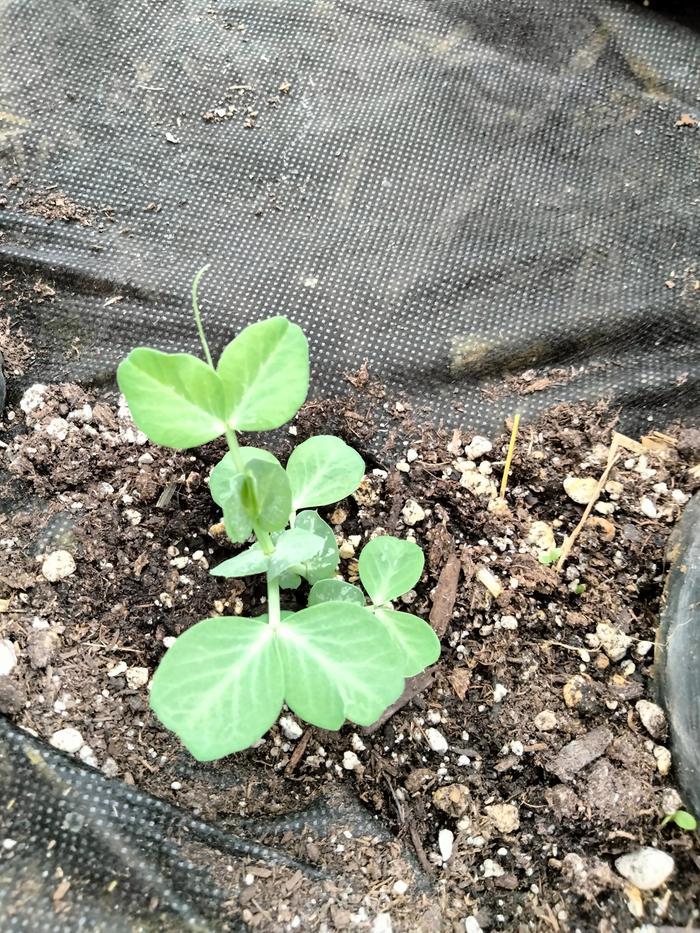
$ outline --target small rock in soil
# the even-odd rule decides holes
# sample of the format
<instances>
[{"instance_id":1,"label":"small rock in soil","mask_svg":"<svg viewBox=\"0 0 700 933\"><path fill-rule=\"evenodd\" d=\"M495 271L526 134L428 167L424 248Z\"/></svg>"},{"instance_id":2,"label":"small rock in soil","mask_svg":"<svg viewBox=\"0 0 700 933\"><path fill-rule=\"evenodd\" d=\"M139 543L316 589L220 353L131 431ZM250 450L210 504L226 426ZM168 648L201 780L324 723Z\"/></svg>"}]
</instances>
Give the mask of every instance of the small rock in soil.
<instances>
[{"instance_id":1,"label":"small rock in soil","mask_svg":"<svg viewBox=\"0 0 700 933\"><path fill-rule=\"evenodd\" d=\"M600 701L595 683L587 676L576 674L563 686L563 695L566 706L572 709L579 709L585 712L591 712L597 710L600 705Z\"/></svg>"},{"instance_id":2,"label":"small rock in soil","mask_svg":"<svg viewBox=\"0 0 700 933\"><path fill-rule=\"evenodd\" d=\"M441 858L445 863L449 860L452 854L454 842L454 835L452 831L448 829L443 829L439 831L438 838L438 846Z\"/></svg>"},{"instance_id":3,"label":"small rock in soil","mask_svg":"<svg viewBox=\"0 0 700 933\"><path fill-rule=\"evenodd\" d=\"M470 797L470 793L469 788L465 785L456 783L439 787L433 794L433 801L436 807L446 813L451 817L458 818L464 814L468 808Z\"/></svg>"},{"instance_id":4,"label":"small rock in soil","mask_svg":"<svg viewBox=\"0 0 700 933\"><path fill-rule=\"evenodd\" d=\"M495 804L485 807L485 811L493 822L499 832L505 835L516 831L520 825L519 810L517 805L500 803L502 804Z\"/></svg>"},{"instance_id":5,"label":"small rock in soil","mask_svg":"<svg viewBox=\"0 0 700 933\"><path fill-rule=\"evenodd\" d=\"M342 765L345 770L354 771L362 768L361 762L355 752L351 751L345 751L343 757Z\"/></svg>"},{"instance_id":6,"label":"small rock in soil","mask_svg":"<svg viewBox=\"0 0 700 933\"><path fill-rule=\"evenodd\" d=\"M617 858L615 862L615 866L619 874L643 891L654 890L666 882L673 872L675 865L673 858L666 853L653 847L645 847Z\"/></svg>"},{"instance_id":7,"label":"small rock in soil","mask_svg":"<svg viewBox=\"0 0 700 933\"><path fill-rule=\"evenodd\" d=\"M57 731L52 734L49 741L52 746L62 751L70 753L75 753L79 751L84 743L81 733L75 728L68 727Z\"/></svg>"},{"instance_id":8,"label":"small rock in soil","mask_svg":"<svg viewBox=\"0 0 700 933\"><path fill-rule=\"evenodd\" d=\"M596 634L599 640L601 646L612 662L620 661L624 657L632 642L632 639L619 629L609 623L601 622L596 627Z\"/></svg>"},{"instance_id":9,"label":"small rock in soil","mask_svg":"<svg viewBox=\"0 0 700 933\"><path fill-rule=\"evenodd\" d=\"M408 499L401 513L405 524L408 526L414 526L425 519L426 513L424 509L413 499Z\"/></svg>"},{"instance_id":10,"label":"small rock in soil","mask_svg":"<svg viewBox=\"0 0 700 933\"><path fill-rule=\"evenodd\" d=\"M551 731L557 728L557 719L555 714L552 710L546 709L535 715L534 724L538 731Z\"/></svg>"},{"instance_id":11,"label":"small rock in soil","mask_svg":"<svg viewBox=\"0 0 700 933\"><path fill-rule=\"evenodd\" d=\"M670 773L672 762L671 752L666 748L662 746L656 746L653 753L657 763L657 770L663 777Z\"/></svg>"},{"instance_id":12,"label":"small rock in soil","mask_svg":"<svg viewBox=\"0 0 700 933\"><path fill-rule=\"evenodd\" d=\"M138 689L146 685L149 679L149 670L145 667L136 666L127 669L125 673L125 678L129 687L132 689Z\"/></svg>"},{"instance_id":13,"label":"small rock in soil","mask_svg":"<svg viewBox=\"0 0 700 933\"><path fill-rule=\"evenodd\" d=\"M661 806L662 812L666 815L674 814L678 810L683 808L683 802L678 792L673 788L666 788L663 792L661 798Z\"/></svg>"},{"instance_id":14,"label":"small rock in soil","mask_svg":"<svg viewBox=\"0 0 700 933\"><path fill-rule=\"evenodd\" d=\"M667 725L664 711L656 704L647 700L642 699L636 703L635 708L639 716L642 723L649 734L656 739L662 739L666 734Z\"/></svg>"},{"instance_id":15,"label":"small rock in soil","mask_svg":"<svg viewBox=\"0 0 700 933\"><path fill-rule=\"evenodd\" d=\"M466 458L471 460L475 460L483 456L491 451L493 446L490 440L484 436L476 435L464 449L464 453Z\"/></svg>"},{"instance_id":16,"label":"small rock in soil","mask_svg":"<svg viewBox=\"0 0 700 933\"><path fill-rule=\"evenodd\" d=\"M425 734L429 747L436 753L444 754L448 749L448 743L446 738L436 728L428 728Z\"/></svg>"},{"instance_id":17,"label":"small rock in soil","mask_svg":"<svg viewBox=\"0 0 700 933\"><path fill-rule=\"evenodd\" d=\"M607 727L602 726L592 730L579 739L574 740L563 747L555 757L546 762L545 767L564 782L571 781L577 773L601 756L613 739L613 734Z\"/></svg>"},{"instance_id":18,"label":"small rock in soil","mask_svg":"<svg viewBox=\"0 0 700 933\"><path fill-rule=\"evenodd\" d=\"M385 911L377 915L372 925L372 933L392 933L393 929L391 915Z\"/></svg>"},{"instance_id":19,"label":"small rock in soil","mask_svg":"<svg viewBox=\"0 0 700 933\"><path fill-rule=\"evenodd\" d=\"M44 559L41 570L43 576L50 582L56 582L69 576L75 572L76 566L74 559L68 551L64 550L56 550L47 555Z\"/></svg>"},{"instance_id":20,"label":"small rock in soil","mask_svg":"<svg viewBox=\"0 0 700 933\"><path fill-rule=\"evenodd\" d=\"M2 639L0 642L0 677L5 677L10 674L17 664L17 658L15 649L13 643L8 639Z\"/></svg>"},{"instance_id":21,"label":"small rock in soil","mask_svg":"<svg viewBox=\"0 0 700 933\"><path fill-rule=\"evenodd\" d=\"M289 716L282 716L279 721L279 725L286 738L292 741L298 740L302 735L304 730L296 721L296 720Z\"/></svg>"},{"instance_id":22,"label":"small rock in soil","mask_svg":"<svg viewBox=\"0 0 700 933\"><path fill-rule=\"evenodd\" d=\"M33 667L40 669L47 667L53 658L59 645L59 636L54 632L47 629L41 629L37 630L32 630L27 639L27 654Z\"/></svg>"},{"instance_id":23,"label":"small rock in soil","mask_svg":"<svg viewBox=\"0 0 700 933\"><path fill-rule=\"evenodd\" d=\"M483 929L479 923L477 918L473 916L465 918L465 933L484 933Z\"/></svg>"},{"instance_id":24,"label":"small rock in soil","mask_svg":"<svg viewBox=\"0 0 700 933\"><path fill-rule=\"evenodd\" d=\"M594 498L598 485L597 479L590 477L580 477L568 476L563 483L564 489L568 496L577 504L586 505Z\"/></svg>"}]
</instances>

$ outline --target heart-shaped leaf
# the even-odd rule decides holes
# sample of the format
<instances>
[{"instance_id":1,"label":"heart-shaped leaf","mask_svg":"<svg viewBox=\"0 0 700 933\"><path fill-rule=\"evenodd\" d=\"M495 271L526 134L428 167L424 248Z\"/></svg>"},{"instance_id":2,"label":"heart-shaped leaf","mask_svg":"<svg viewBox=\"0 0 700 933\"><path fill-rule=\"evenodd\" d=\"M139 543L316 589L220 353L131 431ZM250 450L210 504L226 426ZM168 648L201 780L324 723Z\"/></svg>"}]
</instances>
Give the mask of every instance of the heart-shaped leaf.
<instances>
[{"instance_id":1,"label":"heart-shaped leaf","mask_svg":"<svg viewBox=\"0 0 700 933\"><path fill-rule=\"evenodd\" d=\"M235 463L233 454L229 451L212 469L209 479L210 492L213 500L222 507L229 494L231 485L240 472ZM245 468L254 459L259 459L266 462L279 465L277 458L271 453L266 450L253 447L241 447L238 452L240 464Z\"/></svg>"},{"instance_id":2,"label":"heart-shaped leaf","mask_svg":"<svg viewBox=\"0 0 700 933\"><path fill-rule=\"evenodd\" d=\"M384 608L376 608L375 613L378 620L385 626L388 633L403 656L402 674L406 677L414 676L436 661L440 655L440 643L433 629L423 620L411 614Z\"/></svg>"},{"instance_id":3,"label":"heart-shaped leaf","mask_svg":"<svg viewBox=\"0 0 700 933\"><path fill-rule=\"evenodd\" d=\"M282 621L276 630L285 679L285 701L296 714L311 723L325 729L338 729L345 718L361 725L371 725L401 693L404 687L404 679L401 673L401 653L370 611L350 603L323 603L297 612L293 618Z\"/></svg>"},{"instance_id":4,"label":"heart-shaped leaf","mask_svg":"<svg viewBox=\"0 0 700 933\"><path fill-rule=\"evenodd\" d=\"M133 418L138 427L155 443L178 449L184 449L201 445L222 435L226 428L226 406L224 386L218 375L204 361L188 354L170 354L147 348L140 347L133 350L119 366L117 372L119 386L126 399Z\"/></svg>"},{"instance_id":5,"label":"heart-shaped leaf","mask_svg":"<svg viewBox=\"0 0 700 933\"><path fill-rule=\"evenodd\" d=\"M408 592L420 578L424 564L424 556L422 550L415 543L389 536L381 536L371 540L362 551L358 563L360 580L375 605L382 605Z\"/></svg>"},{"instance_id":6,"label":"heart-shaped leaf","mask_svg":"<svg viewBox=\"0 0 700 933\"><path fill-rule=\"evenodd\" d=\"M279 464L255 458L249 461L246 467L246 473L252 480L250 487L244 486L244 502L252 517L254 525L268 532L282 530L288 525L291 508L291 491L286 473Z\"/></svg>"},{"instance_id":7,"label":"heart-shaped leaf","mask_svg":"<svg viewBox=\"0 0 700 933\"><path fill-rule=\"evenodd\" d=\"M254 448L242 448L240 452L245 471L239 472L231 456L227 454L214 468L210 477L210 488L213 500L222 507L227 535L235 542L243 542L249 537L254 526L266 532L282 530L288 524L291 507L291 492L286 472L272 455Z\"/></svg>"},{"instance_id":8,"label":"heart-shaped leaf","mask_svg":"<svg viewBox=\"0 0 700 933\"><path fill-rule=\"evenodd\" d=\"M289 420L303 404L308 390L309 370L307 340L300 328L283 317L274 317L246 327L223 351L217 365L217 372L224 385L228 425L232 428L245 431L259 431L277 428Z\"/></svg>"},{"instance_id":9,"label":"heart-shaped leaf","mask_svg":"<svg viewBox=\"0 0 700 933\"><path fill-rule=\"evenodd\" d=\"M279 716L283 700L283 673L273 628L261 620L233 617L222 617L203 621L184 632L167 652L153 677L149 704L163 724L177 734L195 758L201 761L213 760L246 748L262 736Z\"/></svg>"},{"instance_id":10,"label":"heart-shaped leaf","mask_svg":"<svg viewBox=\"0 0 700 933\"><path fill-rule=\"evenodd\" d=\"M360 588L341 580L335 579L322 579L314 584L309 592L308 601L309 606L327 602L347 602L356 604L365 607L365 596Z\"/></svg>"},{"instance_id":11,"label":"heart-shaped leaf","mask_svg":"<svg viewBox=\"0 0 700 933\"><path fill-rule=\"evenodd\" d=\"M296 572L305 578L309 583L313 584L320 580L333 576L337 569L339 562L339 554L334 532L326 522L314 511L304 511L297 516L295 522L295 529L301 529L313 535L322 540L322 546L312 557L300 559L294 568Z\"/></svg>"},{"instance_id":12,"label":"heart-shaped leaf","mask_svg":"<svg viewBox=\"0 0 700 933\"><path fill-rule=\"evenodd\" d=\"M364 475L365 465L361 456L339 438L333 436L319 435L304 441L295 448L290 456L286 467L292 489L293 505L294 509L331 504L344 498L356 490Z\"/></svg>"}]
</instances>

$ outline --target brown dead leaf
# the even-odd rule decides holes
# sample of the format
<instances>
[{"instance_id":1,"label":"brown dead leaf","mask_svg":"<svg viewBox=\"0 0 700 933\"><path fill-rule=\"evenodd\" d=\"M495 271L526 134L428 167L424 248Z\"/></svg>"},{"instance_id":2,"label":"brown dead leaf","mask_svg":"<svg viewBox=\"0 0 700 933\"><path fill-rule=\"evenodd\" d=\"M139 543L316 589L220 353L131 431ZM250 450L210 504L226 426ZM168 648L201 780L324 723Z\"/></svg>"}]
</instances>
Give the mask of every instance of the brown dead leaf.
<instances>
[{"instance_id":1,"label":"brown dead leaf","mask_svg":"<svg viewBox=\"0 0 700 933\"><path fill-rule=\"evenodd\" d=\"M471 681L471 672L467 667L457 668L448 675L448 679L456 695L460 700L464 700Z\"/></svg>"}]
</instances>

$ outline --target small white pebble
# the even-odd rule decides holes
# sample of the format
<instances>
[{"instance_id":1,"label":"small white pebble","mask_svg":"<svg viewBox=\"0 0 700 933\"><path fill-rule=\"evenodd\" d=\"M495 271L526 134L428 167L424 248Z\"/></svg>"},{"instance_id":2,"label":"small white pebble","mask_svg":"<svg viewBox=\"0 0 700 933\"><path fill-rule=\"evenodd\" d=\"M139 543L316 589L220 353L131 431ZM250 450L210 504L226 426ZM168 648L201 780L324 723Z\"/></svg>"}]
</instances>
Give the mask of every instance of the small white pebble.
<instances>
[{"instance_id":1,"label":"small white pebble","mask_svg":"<svg viewBox=\"0 0 700 933\"><path fill-rule=\"evenodd\" d=\"M447 740L443 734L434 728L428 728L425 733L427 742L432 751L443 754L448 750L449 746Z\"/></svg>"},{"instance_id":2,"label":"small white pebble","mask_svg":"<svg viewBox=\"0 0 700 933\"><path fill-rule=\"evenodd\" d=\"M172 636L164 636L162 640L163 645L167 648L169 648L176 642L176 637Z\"/></svg>"},{"instance_id":3,"label":"small white pebble","mask_svg":"<svg viewBox=\"0 0 700 933\"><path fill-rule=\"evenodd\" d=\"M452 831L448 829L443 829L439 831L438 838L438 846L441 857L444 862L447 862L450 858L452 854L454 842L454 835Z\"/></svg>"},{"instance_id":4,"label":"small white pebble","mask_svg":"<svg viewBox=\"0 0 700 933\"><path fill-rule=\"evenodd\" d=\"M43 561L41 571L46 580L50 582L56 582L69 576L75 572L76 566L75 562L71 554L67 550L59 549L48 554Z\"/></svg>"},{"instance_id":5,"label":"small white pebble","mask_svg":"<svg viewBox=\"0 0 700 933\"><path fill-rule=\"evenodd\" d=\"M298 740L302 735L304 730L295 719L290 716L282 716L279 721L279 725L286 738L292 741Z\"/></svg>"},{"instance_id":6,"label":"small white pebble","mask_svg":"<svg viewBox=\"0 0 700 933\"><path fill-rule=\"evenodd\" d=\"M145 667L136 666L130 668L126 671L125 676L128 686L132 689L138 689L146 685L149 679L149 670Z\"/></svg>"},{"instance_id":7,"label":"small white pebble","mask_svg":"<svg viewBox=\"0 0 700 933\"><path fill-rule=\"evenodd\" d=\"M521 757L524 753L524 748L523 743L517 740L515 740L510 743L510 749L512 753L518 757Z\"/></svg>"},{"instance_id":8,"label":"small white pebble","mask_svg":"<svg viewBox=\"0 0 700 933\"><path fill-rule=\"evenodd\" d=\"M83 745L84 741L81 734L77 729L68 727L57 731L53 733L49 740L50 745L60 750L70 753L77 753Z\"/></svg>"},{"instance_id":9,"label":"small white pebble","mask_svg":"<svg viewBox=\"0 0 700 933\"><path fill-rule=\"evenodd\" d=\"M393 892L399 896L404 895L408 889L409 885L403 880L399 879L394 884L392 888Z\"/></svg>"},{"instance_id":10,"label":"small white pebble","mask_svg":"<svg viewBox=\"0 0 700 933\"><path fill-rule=\"evenodd\" d=\"M658 513L654 503L647 495L640 498L640 508L643 514L652 519L656 518Z\"/></svg>"},{"instance_id":11,"label":"small white pebble","mask_svg":"<svg viewBox=\"0 0 700 933\"><path fill-rule=\"evenodd\" d=\"M113 678L119 676L127 671L128 667L127 663L123 661L119 661L107 672L107 677Z\"/></svg>"},{"instance_id":12,"label":"small white pebble","mask_svg":"<svg viewBox=\"0 0 700 933\"><path fill-rule=\"evenodd\" d=\"M0 676L8 676L17 664L17 658L14 644L8 639L2 639L0 642Z\"/></svg>"},{"instance_id":13,"label":"small white pebble","mask_svg":"<svg viewBox=\"0 0 700 933\"><path fill-rule=\"evenodd\" d=\"M342 765L345 770L350 771L355 771L362 767L361 763L355 752L351 751L345 751L343 757Z\"/></svg>"},{"instance_id":14,"label":"small white pebble","mask_svg":"<svg viewBox=\"0 0 700 933\"><path fill-rule=\"evenodd\" d=\"M7 851L11 851L15 847L17 843L14 839L8 837L3 839L2 844L2 848Z\"/></svg>"},{"instance_id":15,"label":"small white pebble","mask_svg":"<svg viewBox=\"0 0 700 933\"><path fill-rule=\"evenodd\" d=\"M408 448L406 455L406 459L409 463L414 462L418 458L418 454L416 450L412 448Z\"/></svg>"},{"instance_id":16,"label":"small white pebble","mask_svg":"<svg viewBox=\"0 0 700 933\"><path fill-rule=\"evenodd\" d=\"M352 747L355 752L361 752L366 750L366 747L359 735L354 732L351 738L351 743Z\"/></svg>"},{"instance_id":17,"label":"small white pebble","mask_svg":"<svg viewBox=\"0 0 700 933\"><path fill-rule=\"evenodd\" d=\"M500 703L505 697L508 693L508 689L504 685L497 683L494 688L493 697L494 703Z\"/></svg>"}]
</instances>

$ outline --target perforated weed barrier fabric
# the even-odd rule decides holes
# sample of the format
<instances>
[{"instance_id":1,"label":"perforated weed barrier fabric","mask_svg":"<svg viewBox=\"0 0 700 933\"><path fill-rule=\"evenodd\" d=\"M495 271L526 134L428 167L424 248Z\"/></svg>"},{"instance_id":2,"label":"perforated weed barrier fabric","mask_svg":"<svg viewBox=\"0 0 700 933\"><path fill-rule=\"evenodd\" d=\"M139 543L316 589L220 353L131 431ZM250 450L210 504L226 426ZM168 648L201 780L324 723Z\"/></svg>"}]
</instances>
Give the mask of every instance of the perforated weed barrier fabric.
<instances>
[{"instance_id":1,"label":"perforated weed barrier fabric","mask_svg":"<svg viewBox=\"0 0 700 933\"><path fill-rule=\"evenodd\" d=\"M205 326L217 350L245 323L284 312L310 334L314 397L343 391L345 373L364 364L392 391L450 424L494 432L516 410L527 417L559 400L611 398L622 407L622 428L631 434L697 413L697 315L700 296L698 161L700 154L700 42L691 17L679 20L636 5L602 0L246 0L227 3L210 0L84 0L58 5L36 0L5 0L0 6L0 289L37 350L24 382L110 383L119 360L137 343L198 352L187 299L194 271L210 264L201 289ZM0 733L2 806L7 837L0 895L6 907L2 930L217 928L217 888L182 852L183 837L233 854L250 851L183 813L67 761L4 722ZM78 909L62 915L60 863L84 880Z\"/></svg>"},{"instance_id":2,"label":"perforated weed barrier fabric","mask_svg":"<svg viewBox=\"0 0 700 933\"><path fill-rule=\"evenodd\" d=\"M696 399L697 269L700 43L694 30L645 8L617 2L402 0L155 3L151 0L70 4L59 13L49 3L8 1L2 7L0 50L3 191L2 250L6 276L39 271L57 294L34 313L33 330L44 352L30 378L111 379L117 361L139 340L173 351L196 347L186 296L194 270L211 263L202 291L208 330L218 347L243 323L284 311L312 336L316 394L340 390L343 372L364 362L386 383L453 422L488 429L518 408L526 412L561 398L613 396L626 406L628 430L687 410Z\"/></svg>"}]
</instances>

